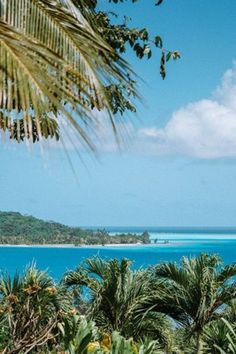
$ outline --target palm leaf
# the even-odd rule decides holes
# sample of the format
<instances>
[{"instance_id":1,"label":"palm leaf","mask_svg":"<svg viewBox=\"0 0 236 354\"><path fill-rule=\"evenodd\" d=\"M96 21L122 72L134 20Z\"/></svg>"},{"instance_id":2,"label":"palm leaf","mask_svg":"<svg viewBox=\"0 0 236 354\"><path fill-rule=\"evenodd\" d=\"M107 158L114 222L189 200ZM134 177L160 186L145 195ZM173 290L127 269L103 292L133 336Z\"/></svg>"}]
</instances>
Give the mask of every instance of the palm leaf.
<instances>
[{"instance_id":1,"label":"palm leaf","mask_svg":"<svg viewBox=\"0 0 236 354\"><path fill-rule=\"evenodd\" d=\"M177 264L173 263L169 262L171 263L164 263L156 267L155 272L157 276L164 279L168 279L181 286L186 287L186 286L189 282L189 276L187 271L183 268L177 266Z\"/></svg>"},{"instance_id":2,"label":"palm leaf","mask_svg":"<svg viewBox=\"0 0 236 354\"><path fill-rule=\"evenodd\" d=\"M22 120L21 128L16 124L18 131L18 141L22 140L21 136L34 140L34 127L37 131L37 138L43 137L52 137L57 135L49 133L42 122L44 118L56 120L63 116L68 119L73 128L78 132L82 142L91 149L95 148L88 134L88 129L93 129L97 120L91 111L93 107L98 110L105 109L110 115L112 126L115 127L106 91L104 86L117 80L125 83L129 68L125 62L117 56L113 50L92 30L90 26L70 0L20 0L0 0L0 111L10 119L12 128L18 118ZM24 134L19 133L23 128ZM30 117L34 119L34 126Z\"/></svg>"},{"instance_id":3,"label":"palm leaf","mask_svg":"<svg viewBox=\"0 0 236 354\"><path fill-rule=\"evenodd\" d=\"M235 330L229 322L223 318L222 317L222 321L226 326L228 330L228 332L226 336L228 343L228 348L227 353L235 354L236 352L236 334ZM222 354L226 354L226 351L225 351L218 346L216 344L215 346Z\"/></svg>"},{"instance_id":4,"label":"palm leaf","mask_svg":"<svg viewBox=\"0 0 236 354\"><path fill-rule=\"evenodd\" d=\"M232 264L230 264L225 266L222 268L217 276L217 280L220 281L225 282L236 275L236 263Z\"/></svg>"}]
</instances>

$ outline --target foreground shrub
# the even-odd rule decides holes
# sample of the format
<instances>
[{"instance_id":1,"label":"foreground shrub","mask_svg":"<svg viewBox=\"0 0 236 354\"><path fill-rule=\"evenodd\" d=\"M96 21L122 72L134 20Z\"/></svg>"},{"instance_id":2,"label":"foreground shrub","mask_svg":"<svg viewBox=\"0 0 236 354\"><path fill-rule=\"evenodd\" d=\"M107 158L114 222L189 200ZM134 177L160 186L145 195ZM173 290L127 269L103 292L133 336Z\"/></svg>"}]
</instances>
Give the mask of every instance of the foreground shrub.
<instances>
[{"instance_id":1,"label":"foreground shrub","mask_svg":"<svg viewBox=\"0 0 236 354\"><path fill-rule=\"evenodd\" d=\"M60 324L60 328L63 335L62 341L64 342L64 347L62 348L66 354L83 354L94 353L101 354L105 353L110 354L158 354L159 353L157 342L153 341L146 341L141 344L134 343L133 339L126 339L117 332L113 332L111 335L99 332L94 322L90 321L88 322L85 318L78 316L74 316L71 322L67 321L63 324ZM75 328L77 332L74 332Z\"/></svg>"},{"instance_id":2,"label":"foreground shrub","mask_svg":"<svg viewBox=\"0 0 236 354\"><path fill-rule=\"evenodd\" d=\"M46 344L55 343L55 337L57 329L57 324L60 319L62 314L71 308L69 294L61 287L56 286L52 279L44 272L38 270L33 267L29 267L22 276L16 275L13 279L7 275L3 275L0 281L0 305L1 343L1 348L10 353L27 353Z\"/></svg>"}]
</instances>

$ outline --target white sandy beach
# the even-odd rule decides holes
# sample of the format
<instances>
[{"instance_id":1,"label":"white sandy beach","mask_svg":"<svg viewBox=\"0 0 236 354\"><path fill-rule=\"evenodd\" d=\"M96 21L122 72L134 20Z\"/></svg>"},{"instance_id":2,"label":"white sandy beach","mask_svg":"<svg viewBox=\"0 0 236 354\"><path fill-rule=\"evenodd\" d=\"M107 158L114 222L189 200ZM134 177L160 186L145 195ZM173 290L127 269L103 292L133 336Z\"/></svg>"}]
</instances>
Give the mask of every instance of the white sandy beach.
<instances>
[{"instance_id":1,"label":"white sandy beach","mask_svg":"<svg viewBox=\"0 0 236 354\"><path fill-rule=\"evenodd\" d=\"M174 235L168 234L158 234L158 235L150 233L152 241L153 240L158 237L158 242L156 243L145 244L139 243L134 244L120 243L109 244L103 245L99 244L95 245L80 245L76 246L73 244L34 244L30 245L26 244L0 244L0 247L8 247L31 248L77 248L81 249L92 248L103 248L101 249L108 248L130 248L153 247L171 247L180 246L186 244L196 243L203 242L212 242L224 240L236 240L236 235L229 235L225 234L211 235L203 234L205 235L194 235L172 234Z\"/></svg>"},{"instance_id":2,"label":"white sandy beach","mask_svg":"<svg viewBox=\"0 0 236 354\"><path fill-rule=\"evenodd\" d=\"M39 244L34 244L30 245L24 244L17 245L11 244L0 244L0 247L4 247L9 248L13 247L24 248L76 248L80 249L87 248L123 248L132 247L130 248L137 247L155 247L172 246L176 246L191 242L193 241L182 241L184 242L178 241L172 241L168 243L160 242L159 242L155 244L154 243L148 244L118 244L112 244L100 245L102 244L94 245L82 245L76 246L73 244L43 244L45 245Z\"/></svg>"}]
</instances>

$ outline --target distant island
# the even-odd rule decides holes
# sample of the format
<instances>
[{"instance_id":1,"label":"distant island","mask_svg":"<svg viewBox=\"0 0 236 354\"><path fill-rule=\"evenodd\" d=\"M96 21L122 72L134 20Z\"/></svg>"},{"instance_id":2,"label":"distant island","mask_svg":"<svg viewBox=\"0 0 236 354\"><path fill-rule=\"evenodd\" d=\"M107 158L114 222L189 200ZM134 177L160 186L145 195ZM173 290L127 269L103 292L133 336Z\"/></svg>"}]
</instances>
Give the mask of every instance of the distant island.
<instances>
[{"instance_id":1,"label":"distant island","mask_svg":"<svg viewBox=\"0 0 236 354\"><path fill-rule=\"evenodd\" d=\"M96 231L77 227L71 227L51 221L44 221L34 217L33 216L23 215L17 212L0 212L0 244L9 245L43 245L70 244L75 246L92 245L126 244L148 244L151 242L149 232L143 232L142 234L130 233L120 233L112 236L104 229Z\"/></svg>"}]
</instances>

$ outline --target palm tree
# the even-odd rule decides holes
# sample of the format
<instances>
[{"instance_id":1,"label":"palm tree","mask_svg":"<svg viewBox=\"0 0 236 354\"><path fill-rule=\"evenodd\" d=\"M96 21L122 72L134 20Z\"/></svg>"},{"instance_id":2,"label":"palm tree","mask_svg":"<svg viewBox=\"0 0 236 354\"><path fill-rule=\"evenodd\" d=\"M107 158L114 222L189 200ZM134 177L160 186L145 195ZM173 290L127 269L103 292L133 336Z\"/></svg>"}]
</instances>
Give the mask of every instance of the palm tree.
<instances>
[{"instance_id":1,"label":"palm tree","mask_svg":"<svg viewBox=\"0 0 236 354\"><path fill-rule=\"evenodd\" d=\"M73 290L77 304L80 305L82 300L87 302L85 306L88 310L87 313L89 317L95 321L97 325L110 333L113 331L117 331L127 338L132 337L136 339L146 336L153 339L158 339L165 345L169 334L169 323L164 315L154 312L149 309L143 308L143 303L146 303L150 293L150 284L148 271L139 270L135 272L131 270L131 262L126 259L119 260L115 259L107 261L97 258L87 259L85 266L66 273L64 279L64 284ZM84 291L85 297L82 297Z\"/></svg>"},{"instance_id":2,"label":"palm tree","mask_svg":"<svg viewBox=\"0 0 236 354\"><path fill-rule=\"evenodd\" d=\"M4 352L15 354L23 352L26 353L30 352L35 348L39 348L49 342L55 342L54 334L57 332L57 325L61 318L62 314L71 310L71 300L68 295L62 287L57 287L51 278L44 272L38 270L32 266L26 270L22 276L17 275L12 278L4 274L0 281L0 316L1 330L4 334L4 342L0 344Z\"/></svg>"},{"instance_id":3,"label":"palm tree","mask_svg":"<svg viewBox=\"0 0 236 354\"><path fill-rule=\"evenodd\" d=\"M151 303L156 306L157 310L167 314L179 323L189 329L192 334L196 334L197 338L197 353L202 353L202 341L201 337L205 326L213 320L221 316L223 308L229 302L236 297L236 286L232 279L236 274L236 264L227 265L221 268L221 259L215 255L202 254L191 259L183 257L181 266L174 263L165 263L155 267L154 276L153 296ZM155 291L155 283L156 279L161 280L163 285L159 285L157 291Z\"/></svg>"},{"instance_id":4,"label":"palm tree","mask_svg":"<svg viewBox=\"0 0 236 354\"><path fill-rule=\"evenodd\" d=\"M127 75L130 70L126 63L117 54L92 28L89 23L71 0L0 0L0 129L9 132L10 137L19 141L26 139L37 140L43 137L54 137L59 140L59 126L61 127L65 119L70 123L71 127L77 131L81 139L81 143L94 149L94 145L91 138L91 130L96 127L97 119L91 109L100 110L105 109L110 116L113 129L115 127L105 86L115 82L128 83L129 79Z\"/></svg>"}]
</instances>

